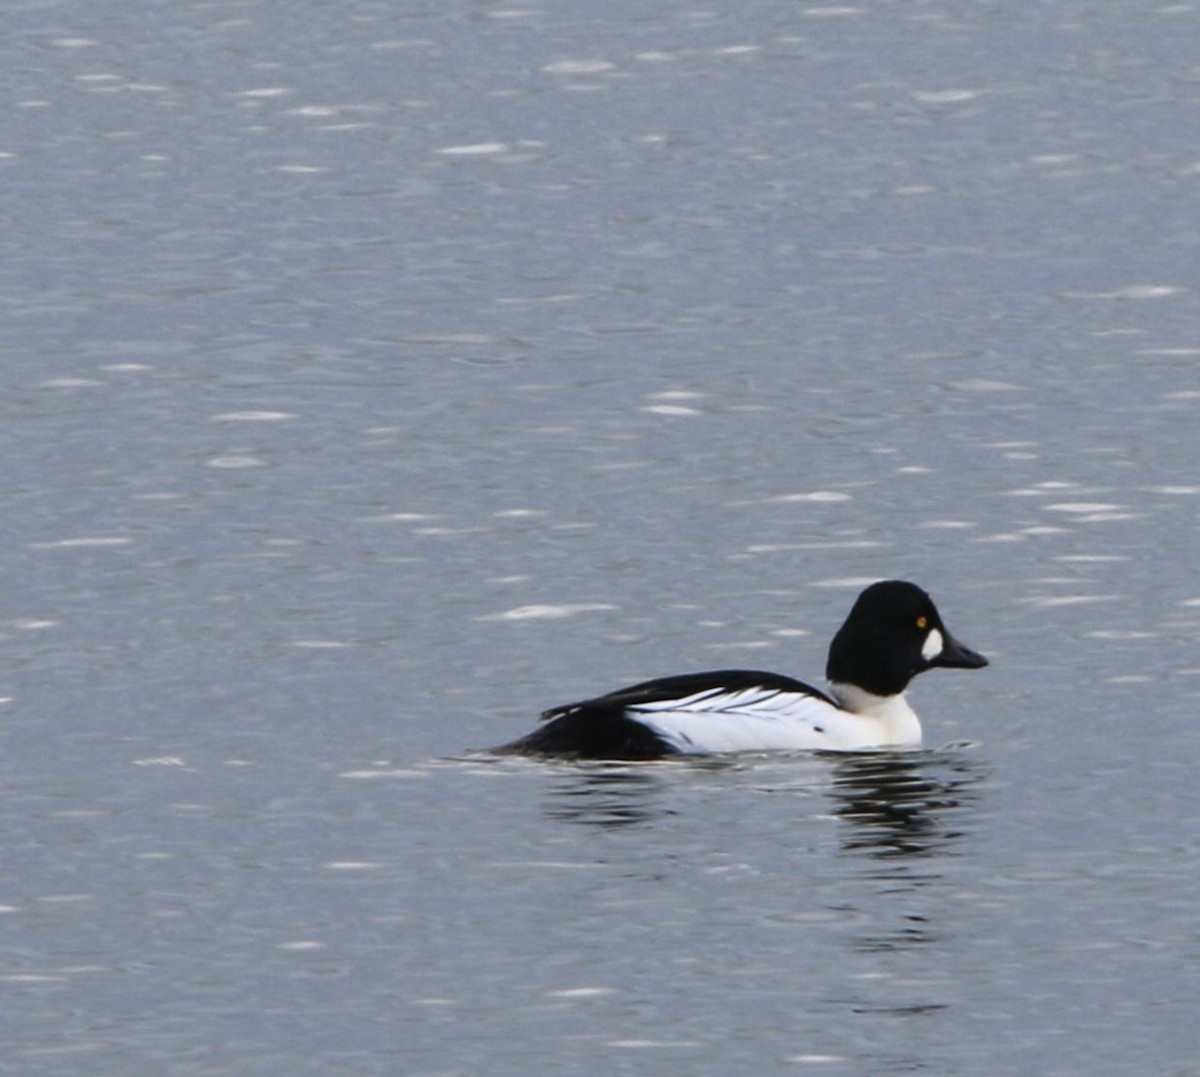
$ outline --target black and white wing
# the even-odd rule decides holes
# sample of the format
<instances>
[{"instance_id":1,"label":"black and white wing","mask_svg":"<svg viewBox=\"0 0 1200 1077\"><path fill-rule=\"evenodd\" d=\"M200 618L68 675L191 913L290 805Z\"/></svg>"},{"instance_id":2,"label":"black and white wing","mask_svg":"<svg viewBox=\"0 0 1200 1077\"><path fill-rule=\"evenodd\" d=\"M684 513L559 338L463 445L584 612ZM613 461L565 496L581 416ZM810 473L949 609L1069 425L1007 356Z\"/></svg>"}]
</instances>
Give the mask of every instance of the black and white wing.
<instances>
[{"instance_id":1,"label":"black and white wing","mask_svg":"<svg viewBox=\"0 0 1200 1077\"><path fill-rule=\"evenodd\" d=\"M818 689L792 678L760 671L726 670L670 677L644 682L597 698L552 708L542 715L545 725L501 750L505 752L572 756L578 758L640 760L682 753L829 748L837 746L836 728L841 712L836 702Z\"/></svg>"}]
</instances>

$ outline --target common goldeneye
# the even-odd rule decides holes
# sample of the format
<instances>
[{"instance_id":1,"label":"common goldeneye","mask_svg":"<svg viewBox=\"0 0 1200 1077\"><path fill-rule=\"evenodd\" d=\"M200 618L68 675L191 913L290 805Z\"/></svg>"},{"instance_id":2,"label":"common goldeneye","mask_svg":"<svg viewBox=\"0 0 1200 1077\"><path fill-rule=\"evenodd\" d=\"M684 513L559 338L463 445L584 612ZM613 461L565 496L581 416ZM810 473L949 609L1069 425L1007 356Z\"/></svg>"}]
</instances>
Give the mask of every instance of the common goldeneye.
<instances>
[{"instance_id":1,"label":"common goldeneye","mask_svg":"<svg viewBox=\"0 0 1200 1077\"><path fill-rule=\"evenodd\" d=\"M541 715L544 725L515 741L492 750L499 753L615 760L648 760L678 754L776 750L850 750L918 747L922 737L921 722L906 701L904 691L914 676L934 667L979 668L988 665L987 658L954 640L927 593L910 582L890 580L874 583L863 591L832 641L826 667L829 693L792 678L766 671L727 670L689 674L648 681L589 700L551 708Z\"/></svg>"}]
</instances>

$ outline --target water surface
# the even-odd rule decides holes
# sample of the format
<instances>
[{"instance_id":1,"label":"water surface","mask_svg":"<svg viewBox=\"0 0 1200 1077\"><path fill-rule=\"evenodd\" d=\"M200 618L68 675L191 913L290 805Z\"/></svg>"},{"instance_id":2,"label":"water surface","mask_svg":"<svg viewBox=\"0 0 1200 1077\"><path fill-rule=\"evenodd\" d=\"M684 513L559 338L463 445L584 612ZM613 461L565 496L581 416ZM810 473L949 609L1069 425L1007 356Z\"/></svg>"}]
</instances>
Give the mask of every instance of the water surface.
<instances>
[{"instance_id":1,"label":"water surface","mask_svg":"<svg viewBox=\"0 0 1200 1077\"><path fill-rule=\"evenodd\" d=\"M0 332L5 576L0 789L5 1068L21 1073L820 1073L1189 1074L1195 1057L1198 706L1196 189L1193 8L1034 3L1019 20L951 0L905 5L621 3L567 10L537 5L67 3L12 10L2 49ZM525 732L541 708L658 675L730 665L813 678L858 588L878 577L911 578L930 589L955 633L993 659L987 671L931 674L913 686L928 750L906 755L721 759L631 767L546 766L470 753Z\"/></svg>"}]
</instances>

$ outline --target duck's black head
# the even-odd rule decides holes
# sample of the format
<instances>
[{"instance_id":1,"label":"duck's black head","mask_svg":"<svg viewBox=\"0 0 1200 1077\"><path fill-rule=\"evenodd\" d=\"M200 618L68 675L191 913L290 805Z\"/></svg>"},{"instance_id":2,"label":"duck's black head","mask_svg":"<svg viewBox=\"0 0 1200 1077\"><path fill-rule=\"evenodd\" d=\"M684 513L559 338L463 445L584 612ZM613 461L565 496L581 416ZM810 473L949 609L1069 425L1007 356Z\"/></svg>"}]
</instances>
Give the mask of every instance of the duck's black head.
<instances>
[{"instance_id":1,"label":"duck's black head","mask_svg":"<svg viewBox=\"0 0 1200 1077\"><path fill-rule=\"evenodd\" d=\"M948 631L928 593L907 581L889 580L873 584L862 592L831 644L825 674L832 683L853 685L877 695L890 696L903 691L913 677L933 667L978 668L988 665L985 657L958 642Z\"/></svg>"}]
</instances>

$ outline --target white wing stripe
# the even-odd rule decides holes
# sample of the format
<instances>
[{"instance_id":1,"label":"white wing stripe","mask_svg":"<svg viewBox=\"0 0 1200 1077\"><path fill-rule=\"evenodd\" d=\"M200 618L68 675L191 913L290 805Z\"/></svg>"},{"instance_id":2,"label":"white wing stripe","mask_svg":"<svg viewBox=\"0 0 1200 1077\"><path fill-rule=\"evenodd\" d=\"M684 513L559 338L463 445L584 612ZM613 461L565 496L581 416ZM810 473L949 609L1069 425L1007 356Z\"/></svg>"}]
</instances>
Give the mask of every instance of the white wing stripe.
<instances>
[{"instance_id":1,"label":"white wing stripe","mask_svg":"<svg viewBox=\"0 0 1200 1077\"><path fill-rule=\"evenodd\" d=\"M756 687L734 691L718 689L697 693L691 696L636 704L627 707L628 712L640 714L670 713L677 712L727 714L743 714L760 717L771 716L787 717L788 712L816 701L828 705L817 697L806 693L786 692L780 689L769 689Z\"/></svg>"}]
</instances>

